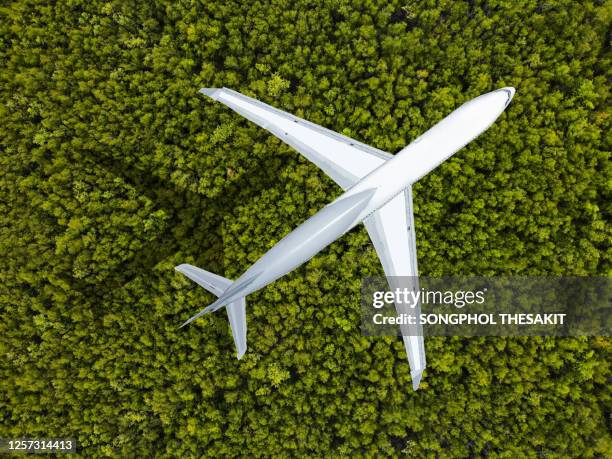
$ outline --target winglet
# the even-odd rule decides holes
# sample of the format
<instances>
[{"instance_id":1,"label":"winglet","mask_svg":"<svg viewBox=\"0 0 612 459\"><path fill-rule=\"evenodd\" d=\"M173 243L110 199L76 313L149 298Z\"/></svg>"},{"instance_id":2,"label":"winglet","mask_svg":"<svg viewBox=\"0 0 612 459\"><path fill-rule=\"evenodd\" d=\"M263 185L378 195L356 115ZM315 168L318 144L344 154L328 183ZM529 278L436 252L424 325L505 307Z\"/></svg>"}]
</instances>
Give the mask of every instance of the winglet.
<instances>
[{"instance_id":1,"label":"winglet","mask_svg":"<svg viewBox=\"0 0 612 459\"><path fill-rule=\"evenodd\" d=\"M424 370L417 370L411 372L412 381L413 387L414 392L418 389L422 376Z\"/></svg>"},{"instance_id":2,"label":"winglet","mask_svg":"<svg viewBox=\"0 0 612 459\"><path fill-rule=\"evenodd\" d=\"M202 88L198 91L201 93L215 100L217 100L217 97L216 97L219 90L218 88Z\"/></svg>"}]
</instances>

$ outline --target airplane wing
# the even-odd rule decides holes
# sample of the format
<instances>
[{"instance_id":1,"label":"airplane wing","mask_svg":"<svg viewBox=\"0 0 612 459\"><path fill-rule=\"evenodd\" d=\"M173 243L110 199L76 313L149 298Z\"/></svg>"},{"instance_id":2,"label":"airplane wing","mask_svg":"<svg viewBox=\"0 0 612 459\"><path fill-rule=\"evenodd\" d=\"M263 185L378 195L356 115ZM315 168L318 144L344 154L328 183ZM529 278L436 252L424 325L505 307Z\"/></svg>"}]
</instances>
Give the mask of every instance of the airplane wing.
<instances>
[{"instance_id":1,"label":"airplane wing","mask_svg":"<svg viewBox=\"0 0 612 459\"><path fill-rule=\"evenodd\" d=\"M223 103L241 115L267 130L284 142L291 146L320 168L341 187L346 190L393 156L381 150L372 147L275 108L237 92L226 88L202 88L200 92L215 100Z\"/></svg>"},{"instance_id":2,"label":"airplane wing","mask_svg":"<svg viewBox=\"0 0 612 459\"><path fill-rule=\"evenodd\" d=\"M411 287L418 291L418 275L416 251L416 244L412 206L412 196L411 187L409 187L370 216L363 221L382 264L391 289L398 287L406 287L409 281ZM426 363L422 326L401 325L401 330L409 362L414 390L418 388ZM420 302L411 311L408 305L395 303L398 314L407 313L418 316L420 312Z\"/></svg>"}]
</instances>

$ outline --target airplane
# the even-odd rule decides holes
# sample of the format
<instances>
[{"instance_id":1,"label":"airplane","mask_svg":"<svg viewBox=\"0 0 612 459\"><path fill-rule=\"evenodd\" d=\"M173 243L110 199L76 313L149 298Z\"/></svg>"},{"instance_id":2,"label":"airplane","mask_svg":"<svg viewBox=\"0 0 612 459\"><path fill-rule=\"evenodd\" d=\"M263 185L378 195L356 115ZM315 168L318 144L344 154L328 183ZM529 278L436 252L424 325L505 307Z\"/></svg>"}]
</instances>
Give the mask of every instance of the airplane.
<instances>
[{"instance_id":1,"label":"airplane","mask_svg":"<svg viewBox=\"0 0 612 459\"><path fill-rule=\"evenodd\" d=\"M180 265L174 268L219 298L183 323L183 327L204 314L216 311L225 305L239 360L247 350L246 296L264 287L300 266L363 221L390 283L399 276L418 277L416 249L416 238L412 205L412 185L490 127L506 108L515 94L514 87L505 87L477 97L465 103L394 155L367 145L300 118L227 88L203 88L199 91L214 100L218 101L265 129L292 147L320 168L346 192L316 213L282 239L234 281L188 264ZM426 364L423 334L420 326L400 326L410 368L413 390L417 390ZM420 314L420 304L415 304L412 314ZM395 303L398 313L405 312L404 307Z\"/></svg>"}]
</instances>

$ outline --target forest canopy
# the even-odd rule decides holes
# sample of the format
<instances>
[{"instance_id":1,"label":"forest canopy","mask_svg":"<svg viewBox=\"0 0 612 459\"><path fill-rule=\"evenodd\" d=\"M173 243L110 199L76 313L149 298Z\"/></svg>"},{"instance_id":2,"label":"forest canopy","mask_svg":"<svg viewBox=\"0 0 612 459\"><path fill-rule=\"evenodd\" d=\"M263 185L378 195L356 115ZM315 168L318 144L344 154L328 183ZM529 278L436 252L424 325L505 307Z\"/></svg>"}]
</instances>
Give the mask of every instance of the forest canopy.
<instances>
[{"instance_id":1,"label":"forest canopy","mask_svg":"<svg viewBox=\"0 0 612 459\"><path fill-rule=\"evenodd\" d=\"M184 320L214 300L212 296L172 269L185 262L233 279L288 232L342 192L313 165L264 130L197 93L200 87L228 87L393 154L465 101L496 88L513 85L518 91L504 115L485 133L413 187L420 271L424 275L610 275L611 254L610 1L462 1L298 0L136 2L132 0L44 2L17 0L0 5L0 255L0 437L75 438L83 457L345 457L611 457L610 338L427 337L428 366L418 392L412 392L408 365L401 338L363 336L359 329L360 285L364 276L382 274L382 267L363 227L356 228L300 268L247 299L249 352L238 362L223 310L178 329Z\"/></svg>"}]
</instances>

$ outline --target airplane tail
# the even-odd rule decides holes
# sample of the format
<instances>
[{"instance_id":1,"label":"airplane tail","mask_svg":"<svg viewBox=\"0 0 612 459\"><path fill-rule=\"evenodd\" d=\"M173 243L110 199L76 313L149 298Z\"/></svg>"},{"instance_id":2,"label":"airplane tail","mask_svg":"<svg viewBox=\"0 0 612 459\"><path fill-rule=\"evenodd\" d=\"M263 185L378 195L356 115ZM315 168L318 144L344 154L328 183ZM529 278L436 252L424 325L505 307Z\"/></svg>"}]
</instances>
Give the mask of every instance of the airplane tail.
<instances>
[{"instance_id":1,"label":"airplane tail","mask_svg":"<svg viewBox=\"0 0 612 459\"><path fill-rule=\"evenodd\" d=\"M240 359L245 353L247 349L247 345L246 334L247 330L246 315L246 305L245 298L243 297L226 304L226 308L231 329L237 352L237 358ZM176 271L180 272L210 292L219 297L233 284L233 281L188 264L182 264L175 267ZM190 322L193 318L184 324L184 325Z\"/></svg>"}]
</instances>

